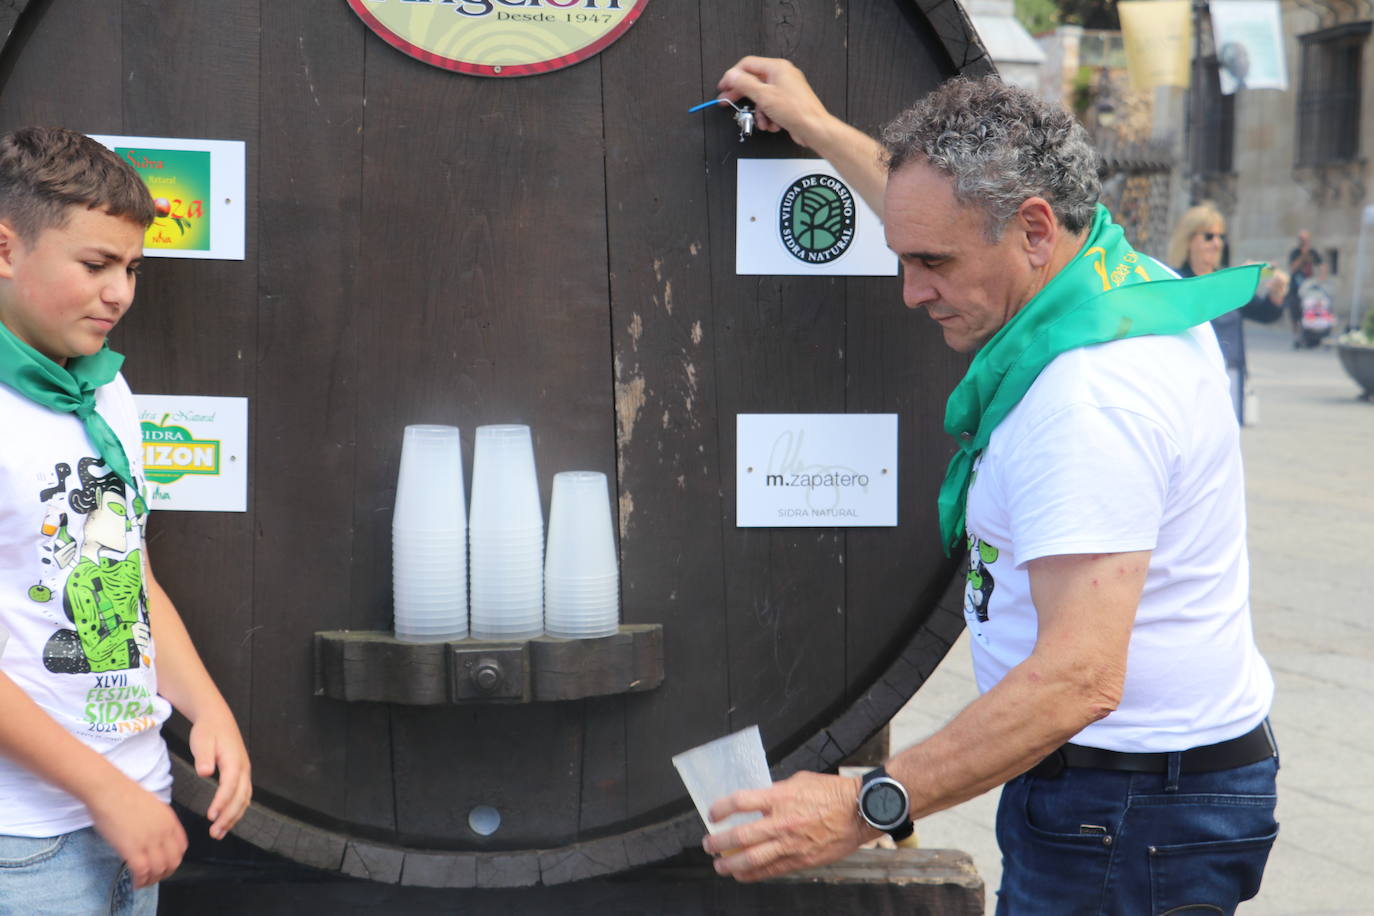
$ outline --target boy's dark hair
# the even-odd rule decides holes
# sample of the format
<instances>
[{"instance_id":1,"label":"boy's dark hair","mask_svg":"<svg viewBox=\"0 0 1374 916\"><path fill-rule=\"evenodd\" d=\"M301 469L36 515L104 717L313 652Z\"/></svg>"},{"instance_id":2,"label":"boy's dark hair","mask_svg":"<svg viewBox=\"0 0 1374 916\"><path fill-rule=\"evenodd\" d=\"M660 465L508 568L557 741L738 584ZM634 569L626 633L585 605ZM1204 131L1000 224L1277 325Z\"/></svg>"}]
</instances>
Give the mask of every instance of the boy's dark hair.
<instances>
[{"instance_id":1,"label":"boy's dark hair","mask_svg":"<svg viewBox=\"0 0 1374 916\"><path fill-rule=\"evenodd\" d=\"M32 243L45 229L65 226L72 206L102 210L112 216L125 218L146 228L156 217L152 197L135 169L109 149L82 134L62 128L28 127L13 130L0 137L0 218L8 221L26 243Z\"/></svg>"}]
</instances>

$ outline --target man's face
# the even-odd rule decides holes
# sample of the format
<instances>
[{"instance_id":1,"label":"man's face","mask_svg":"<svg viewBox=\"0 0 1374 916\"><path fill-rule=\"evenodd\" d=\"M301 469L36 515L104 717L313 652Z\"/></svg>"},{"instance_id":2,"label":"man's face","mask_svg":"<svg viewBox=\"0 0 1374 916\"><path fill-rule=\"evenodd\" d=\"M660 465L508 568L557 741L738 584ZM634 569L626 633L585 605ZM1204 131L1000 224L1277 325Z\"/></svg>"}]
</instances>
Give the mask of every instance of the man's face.
<instances>
[{"instance_id":1,"label":"man's face","mask_svg":"<svg viewBox=\"0 0 1374 916\"><path fill-rule=\"evenodd\" d=\"M952 180L924 161L913 161L889 176L885 192L884 213L887 245L899 256L903 271L903 300L909 309L923 308L941 326L946 344L960 353L977 350L1010 320L1035 292L1035 274L1023 248L1024 236L1015 232L1015 217L998 243L989 242L985 236L986 214L981 208L961 204L954 197Z\"/></svg>"},{"instance_id":2,"label":"man's face","mask_svg":"<svg viewBox=\"0 0 1374 916\"><path fill-rule=\"evenodd\" d=\"M1300 247L1307 248L1310 244L1310 234L1307 230L1303 230L1298 233L1298 239Z\"/></svg>"},{"instance_id":3,"label":"man's face","mask_svg":"<svg viewBox=\"0 0 1374 916\"><path fill-rule=\"evenodd\" d=\"M31 242L24 241L8 223L0 221L0 278L10 281L0 285L0 321L20 339L63 366L72 357L97 353L111 331L133 303L137 267L141 264L144 230L133 221L73 205L66 226L45 229Z\"/></svg>"}]
</instances>

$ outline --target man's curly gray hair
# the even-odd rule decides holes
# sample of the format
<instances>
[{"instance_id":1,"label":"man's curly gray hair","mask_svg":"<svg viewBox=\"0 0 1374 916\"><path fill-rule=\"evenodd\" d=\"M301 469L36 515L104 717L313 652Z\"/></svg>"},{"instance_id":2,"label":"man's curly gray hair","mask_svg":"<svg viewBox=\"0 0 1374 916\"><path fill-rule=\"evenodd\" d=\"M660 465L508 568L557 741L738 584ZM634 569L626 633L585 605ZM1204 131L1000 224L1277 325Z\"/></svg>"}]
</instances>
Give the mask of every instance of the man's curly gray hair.
<instances>
[{"instance_id":1,"label":"man's curly gray hair","mask_svg":"<svg viewBox=\"0 0 1374 916\"><path fill-rule=\"evenodd\" d=\"M955 78L944 83L885 127L881 137L887 153L887 168L891 175L910 162L924 160L952 178L956 200L983 208L988 216L986 236L996 242L1023 201L1036 195L1048 201L1060 223L1073 233L1090 226L1101 188L1098 173L1098 158L1083 127L1062 107L1045 102L1028 91L1002 83L996 76L974 80Z\"/></svg>"}]
</instances>

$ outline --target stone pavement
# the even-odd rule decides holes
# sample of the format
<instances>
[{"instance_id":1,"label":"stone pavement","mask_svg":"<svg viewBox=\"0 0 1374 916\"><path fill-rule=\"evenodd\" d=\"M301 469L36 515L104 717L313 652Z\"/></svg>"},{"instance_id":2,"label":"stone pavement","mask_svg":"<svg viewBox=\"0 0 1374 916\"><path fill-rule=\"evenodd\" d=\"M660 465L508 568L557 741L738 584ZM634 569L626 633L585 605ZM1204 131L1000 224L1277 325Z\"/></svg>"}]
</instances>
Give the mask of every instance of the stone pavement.
<instances>
[{"instance_id":1,"label":"stone pavement","mask_svg":"<svg viewBox=\"0 0 1374 916\"><path fill-rule=\"evenodd\" d=\"M1246 325L1251 380L1259 398L1259 422L1242 430L1248 494L1253 613L1257 639L1274 673L1278 691L1271 717L1281 750L1278 817L1281 827L1259 896L1239 909L1248 916L1367 916L1374 913L1374 405L1356 399L1360 389L1345 375L1333 348L1292 351L1286 325ZM991 792L964 805L922 820L916 827L923 846L961 849L971 854L988 887L987 913L992 913L1001 869L993 831L997 792ZM965 636L911 702L892 720L891 741L894 750L920 739L948 720L975 695Z\"/></svg>"}]
</instances>

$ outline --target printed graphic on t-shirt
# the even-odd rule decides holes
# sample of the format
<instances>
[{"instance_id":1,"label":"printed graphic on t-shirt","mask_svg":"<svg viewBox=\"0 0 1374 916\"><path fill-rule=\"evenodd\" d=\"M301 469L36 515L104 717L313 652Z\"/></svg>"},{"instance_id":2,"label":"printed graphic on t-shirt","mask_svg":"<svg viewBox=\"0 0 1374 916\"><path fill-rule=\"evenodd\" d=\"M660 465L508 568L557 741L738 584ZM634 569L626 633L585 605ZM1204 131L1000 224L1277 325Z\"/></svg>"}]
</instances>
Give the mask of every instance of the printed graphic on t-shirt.
<instances>
[{"instance_id":1,"label":"printed graphic on t-shirt","mask_svg":"<svg viewBox=\"0 0 1374 916\"><path fill-rule=\"evenodd\" d=\"M983 541L970 532L968 538L969 565L966 583L964 609L967 623L974 637L985 644L989 642L982 625L989 621L989 606L996 582L989 567L1000 557L1000 549Z\"/></svg>"},{"instance_id":2,"label":"printed graphic on t-shirt","mask_svg":"<svg viewBox=\"0 0 1374 916\"><path fill-rule=\"evenodd\" d=\"M153 697L140 677L130 678L128 671L151 667L149 626L140 547L148 508L140 495L128 491L124 482L97 458L85 456L77 462L76 482L70 488L71 466L65 462L54 465L51 484L36 494L46 509L39 545L40 580L28 589L28 598L40 605L55 627L43 650L43 666L53 674L92 677L83 714L90 732L130 734L155 726Z\"/></svg>"}]
</instances>

